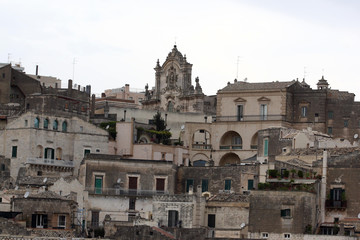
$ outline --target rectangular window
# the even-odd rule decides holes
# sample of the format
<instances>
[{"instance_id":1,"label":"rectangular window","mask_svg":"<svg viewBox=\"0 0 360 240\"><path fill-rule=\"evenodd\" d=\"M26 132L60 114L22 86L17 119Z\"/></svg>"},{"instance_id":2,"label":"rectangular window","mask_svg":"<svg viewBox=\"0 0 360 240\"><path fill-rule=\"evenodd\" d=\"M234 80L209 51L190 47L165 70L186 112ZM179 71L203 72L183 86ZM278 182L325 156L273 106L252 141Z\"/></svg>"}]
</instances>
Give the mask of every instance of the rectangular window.
<instances>
[{"instance_id":1,"label":"rectangular window","mask_svg":"<svg viewBox=\"0 0 360 240\"><path fill-rule=\"evenodd\" d=\"M92 211L91 214L91 226L94 227L98 227L99 225L99 212L97 211Z\"/></svg>"},{"instance_id":2,"label":"rectangular window","mask_svg":"<svg viewBox=\"0 0 360 240\"><path fill-rule=\"evenodd\" d=\"M32 218L31 227L34 228L48 228L48 219L46 214L32 214Z\"/></svg>"},{"instance_id":3,"label":"rectangular window","mask_svg":"<svg viewBox=\"0 0 360 240\"><path fill-rule=\"evenodd\" d=\"M103 182L103 176L95 176L95 194L102 194Z\"/></svg>"},{"instance_id":4,"label":"rectangular window","mask_svg":"<svg viewBox=\"0 0 360 240\"><path fill-rule=\"evenodd\" d=\"M208 179L202 179L202 192L207 192L208 190Z\"/></svg>"},{"instance_id":5,"label":"rectangular window","mask_svg":"<svg viewBox=\"0 0 360 240\"><path fill-rule=\"evenodd\" d=\"M66 216L64 215L59 215L58 218L58 228L63 229L67 228L66 227Z\"/></svg>"},{"instance_id":6,"label":"rectangular window","mask_svg":"<svg viewBox=\"0 0 360 240\"><path fill-rule=\"evenodd\" d=\"M291 238L291 234L289 233L284 233L284 239L290 239Z\"/></svg>"},{"instance_id":7,"label":"rectangular window","mask_svg":"<svg viewBox=\"0 0 360 240\"><path fill-rule=\"evenodd\" d=\"M193 189L194 184L194 180L192 179L187 179L186 182L186 191L188 194L190 187L191 185Z\"/></svg>"},{"instance_id":8,"label":"rectangular window","mask_svg":"<svg viewBox=\"0 0 360 240\"><path fill-rule=\"evenodd\" d=\"M165 179L163 178L156 178L156 192L159 193L164 193L165 191Z\"/></svg>"},{"instance_id":9,"label":"rectangular window","mask_svg":"<svg viewBox=\"0 0 360 240\"><path fill-rule=\"evenodd\" d=\"M252 179L248 179L248 190L253 190L254 188L254 180Z\"/></svg>"},{"instance_id":10,"label":"rectangular window","mask_svg":"<svg viewBox=\"0 0 360 240\"><path fill-rule=\"evenodd\" d=\"M259 119L263 120L267 120L267 105L265 104L261 104L260 107L260 116L261 118Z\"/></svg>"},{"instance_id":11,"label":"rectangular window","mask_svg":"<svg viewBox=\"0 0 360 240\"><path fill-rule=\"evenodd\" d=\"M282 209L281 212L281 217L291 217L291 210L289 209Z\"/></svg>"},{"instance_id":12,"label":"rectangular window","mask_svg":"<svg viewBox=\"0 0 360 240\"><path fill-rule=\"evenodd\" d=\"M265 157L268 156L268 139L265 139L264 142L264 155Z\"/></svg>"},{"instance_id":13,"label":"rectangular window","mask_svg":"<svg viewBox=\"0 0 360 240\"><path fill-rule=\"evenodd\" d=\"M44 154L44 158L47 159L53 159L55 158L55 154L54 149L50 148L45 148Z\"/></svg>"},{"instance_id":14,"label":"rectangular window","mask_svg":"<svg viewBox=\"0 0 360 240\"><path fill-rule=\"evenodd\" d=\"M17 156L17 146L12 146L12 158L16 158Z\"/></svg>"},{"instance_id":15,"label":"rectangular window","mask_svg":"<svg viewBox=\"0 0 360 240\"><path fill-rule=\"evenodd\" d=\"M333 111L328 111L328 119L333 119L334 116Z\"/></svg>"},{"instance_id":16,"label":"rectangular window","mask_svg":"<svg viewBox=\"0 0 360 240\"><path fill-rule=\"evenodd\" d=\"M129 200L129 210L135 210L136 202L136 198L132 197L130 197Z\"/></svg>"},{"instance_id":17,"label":"rectangular window","mask_svg":"<svg viewBox=\"0 0 360 240\"><path fill-rule=\"evenodd\" d=\"M269 236L270 235L266 232L263 232L262 235L262 239L267 239Z\"/></svg>"},{"instance_id":18,"label":"rectangular window","mask_svg":"<svg viewBox=\"0 0 360 240\"><path fill-rule=\"evenodd\" d=\"M308 107L305 106L301 107L301 117L303 117L303 118L307 117L307 108Z\"/></svg>"},{"instance_id":19,"label":"rectangular window","mask_svg":"<svg viewBox=\"0 0 360 240\"><path fill-rule=\"evenodd\" d=\"M243 121L243 105L238 105L237 108L237 121Z\"/></svg>"},{"instance_id":20,"label":"rectangular window","mask_svg":"<svg viewBox=\"0 0 360 240\"><path fill-rule=\"evenodd\" d=\"M92 152L91 151L90 149L89 149L84 149L84 157L85 157Z\"/></svg>"},{"instance_id":21,"label":"rectangular window","mask_svg":"<svg viewBox=\"0 0 360 240\"><path fill-rule=\"evenodd\" d=\"M208 227L213 228L215 228L215 216L217 215L213 214L208 214Z\"/></svg>"},{"instance_id":22,"label":"rectangular window","mask_svg":"<svg viewBox=\"0 0 360 240\"><path fill-rule=\"evenodd\" d=\"M347 120L344 120L344 127L347 128L349 124L349 120L345 119Z\"/></svg>"},{"instance_id":23,"label":"rectangular window","mask_svg":"<svg viewBox=\"0 0 360 240\"><path fill-rule=\"evenodd\" d=\"M129 194L135 195L137 194L138 182L138 177L128 177L129 182L128 183Z\"/></svg>"},{"instance_id":24,"label":"rectangular window","mask_svg":"<svg viewBox=\"0 0 360 240\"><path fill-rule=\"evenodd\" d=\"M169 210L168 213L168 227L176 227L178 222L178 211L174 210Z\"/></svg>"},{"instance_id":25,"label":"rectangular window","mask_svg":"<svg viewBox=\"0 0 360 240\"><path fill-rule=\"evenodd\" d=\"M329 134L327 135L332 135L333 133L333 128L332 127L328 127L327 133Z\"/></svg>"},{"instance_id":26,"label":"rectangular window","mask_svg":"<svg viewBox=\"0 0 360 240\"><path fill-rule=\"evenodd\" d=\"M226 179L225 182L225 188L223 189L227 190L231 190L231 180L230 179Z\"/></svg>"}]
</instances>

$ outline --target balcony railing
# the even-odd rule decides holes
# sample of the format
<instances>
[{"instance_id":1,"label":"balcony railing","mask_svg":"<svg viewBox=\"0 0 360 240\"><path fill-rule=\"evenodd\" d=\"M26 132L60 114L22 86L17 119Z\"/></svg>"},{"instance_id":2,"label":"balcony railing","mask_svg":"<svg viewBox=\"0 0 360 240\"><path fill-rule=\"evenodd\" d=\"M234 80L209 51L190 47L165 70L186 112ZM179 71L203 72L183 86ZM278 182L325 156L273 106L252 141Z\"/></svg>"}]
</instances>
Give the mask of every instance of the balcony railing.
<instances>
[{"instance_id":1,"label":"balcony railing","mask_svg":"<svg viewBox=\"0 0 360 240\"><path fill-rule=\"evenodd\" d=\"M240 150L242 149L242 145L221 145L220 148L220 150L231 149L236 150Z\"/></svg>"},{"instance_id":2,"label":"balcony railing","mask_svg":"<svg viewBox=\"0 0 360 240\"><path fill-rule=\"evenodd\" d=\"M212 147L212 145L210 144L192 144L192 148L195 149L206 149L210 150Z\"/></svg>"},{"instance_id":3,"label":"balcony railing","mask_svg":"<svg viewBox=\"0 0 360 240\"><path fill-rule=\"evenodd\" d=\"M65 160L60 159L60 160L55 159L37 158L27 158L27 164L31 164L46 165L51 166L68 167L74 167L74 165L73 161Z\"/></svg>"},{"instance_id":4,"label":"balcony railing","mask_svg":"<svg viewBox=\"0 0 360 240\"><path fill-rule=\"evenodd\" d=\"M327 209L343 209L347 208L347 202L346 200L340 201L342 200L326 200L325 205Z\"/></svg>"},{"instance_id":5,"label":"balcony railing","mask_svg":"<svg viewBox=\"0 0 360 240\"><path fill-rule=\"evenodd\" d=\"M160 195L169 194L169 192L167 191L146 190L134 189L114 188L103 188L91 187L87 187L85 190L89 192L89 194L96 195L103 195L122 196L147 196Z\"/></svg>"},{"instance_id":6,"label":"balcony railing","mask_svg":"<svg viewBox=\"0 0 360 240\"><path fill-rule=\"evenodd\" d=\"M234 115L236 116L217 116L216 119L217 122L240 121L238 122L255 121L283 121L285 120L285 116L283 115L252 115L240 116Z\"/></svg>"}]
</instances>

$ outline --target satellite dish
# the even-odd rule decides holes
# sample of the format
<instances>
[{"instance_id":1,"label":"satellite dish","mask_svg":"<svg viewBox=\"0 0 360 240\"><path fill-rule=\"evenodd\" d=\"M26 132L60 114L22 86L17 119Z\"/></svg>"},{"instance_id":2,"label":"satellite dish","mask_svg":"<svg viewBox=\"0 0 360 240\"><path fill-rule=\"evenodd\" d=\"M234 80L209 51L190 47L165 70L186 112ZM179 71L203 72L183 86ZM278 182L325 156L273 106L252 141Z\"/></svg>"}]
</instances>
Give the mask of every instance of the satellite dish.
<instances>
[{"instance_id":1,"label":"satellite dish","mask_svg":"<svg viewBox=\"0 0 360 240\"><path fill-rule=\"evenodd\" d=\"M47 182L47 178L46 176L43 180L43 183L46 183Z\"/></svg>"},{"instance_id":2,"label":"satellite dish","mask_svg":"<svg viewBox=\"0 0 360 240\"><path fill-rule=\"evenodd\" d=\"M358 215L358 219L360 219L360 212Z\"/></svg>"},{"instance_id":3,"label":"satellite dish","mask_svg":"<svg viewBox=\"0 0 360 240\"><path fill-rule=\"evenodd\" d=\"M18 190L19 187L17 186L15 186L15 190Z\"/></svg>"},{"instance_id":4,"label":"satellite dish","mask_svg":"<svg viewBox=\"0 0 360 240\"><path fill-rule=\"evenodd\" d=\"M185 129L185 125L182 125L181 128L181 130L184 130Z\"/></svg>"},{"instance_id":5,"label":"satellite dish","mask_svg":"<svg viewBox=\"0 0 360 240\"><path fill-rule=\"evenodd\" d=\"M245 227L246 224L244 223L243 222L240 226L241 229Z\"/></svg>"},{"instance_id":6,"label":"satellite dish","mask_svg":"<svg viewBox=\"0 0 360 240\"><path fill-rule=\"evenodd\" d=\"M27 191L24 195L24 198L27 198L28 197L30 193L28 192Z\"/></svg>"},{"instance_id":7,"label":"satellite dish","mask_svg":"<svg viewBox=\"0 0 360 240\"><path fill-rule=\"evenodd\" d=\"M121 178L118 178L117 181L118 185L121 181Z\"/></svg>"},{"instance_id":8,"label":"satellite dish","mask_svg":"<svg viewBox=\"0 0 360 240\"><path fill-rule=\"evenodd\" d=\"M106 128L107 131L109 129L109 125L107 125Z\"/></svg>"},{"instance_id":9,"label":"satellite dish","mask_svg":"<svg viewBox=\"0 0 360 240\"><path fill-rule=\"evenodd\" d=\"M355 134L354 137L354 139L357 139L359 135L357 134Z\"/></svg>"}]
</instances>

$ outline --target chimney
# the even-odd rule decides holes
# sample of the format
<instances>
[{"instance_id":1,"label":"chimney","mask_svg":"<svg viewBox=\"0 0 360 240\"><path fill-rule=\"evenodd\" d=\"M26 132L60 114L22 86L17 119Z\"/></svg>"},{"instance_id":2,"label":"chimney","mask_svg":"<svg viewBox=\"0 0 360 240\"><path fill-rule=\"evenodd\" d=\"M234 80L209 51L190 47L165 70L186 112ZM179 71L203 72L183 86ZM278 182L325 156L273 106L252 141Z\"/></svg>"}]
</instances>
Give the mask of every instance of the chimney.
<instances>
[{"instance_id":1,"label":"chimney","mask_svg":"<svg viewBox=\"0 0 360 240\"><path fill-rule=\"evenodd\" d=\"M95 113L95 94L92 94L91 109L91 116L93 117Z\"/></svg>"},{"instance_id":2,"label":"chimney","mask_svg":"<svg viewBox=\"0 0 360 240\"><path fill-rule=\"evenodd\" d=\"M36 77L38 74L38 65L36 65Z\"/></svg>"}]
</instances>

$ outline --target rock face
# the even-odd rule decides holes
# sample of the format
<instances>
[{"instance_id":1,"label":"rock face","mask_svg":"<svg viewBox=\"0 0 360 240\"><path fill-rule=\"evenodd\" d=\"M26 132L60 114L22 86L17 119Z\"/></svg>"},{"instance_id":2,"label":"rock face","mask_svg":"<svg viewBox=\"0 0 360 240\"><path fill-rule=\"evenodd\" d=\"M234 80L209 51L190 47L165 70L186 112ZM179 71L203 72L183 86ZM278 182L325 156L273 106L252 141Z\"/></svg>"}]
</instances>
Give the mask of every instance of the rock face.
<instances>
[{"instance_id":1,"label":"rock face","mask_svg":"<svg viewBox=\"0 0 360 240\"><path fill-rule=\"evenodd\" d=\"M27 231L26 227L18 223L16 223L12 220L9 220L5 218L0 218L0 234L19 235L25 235L27 236L31 234L29 233L31 232Z\"/></svg>"}]
</instances>

